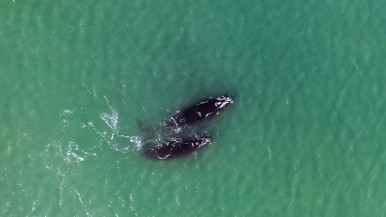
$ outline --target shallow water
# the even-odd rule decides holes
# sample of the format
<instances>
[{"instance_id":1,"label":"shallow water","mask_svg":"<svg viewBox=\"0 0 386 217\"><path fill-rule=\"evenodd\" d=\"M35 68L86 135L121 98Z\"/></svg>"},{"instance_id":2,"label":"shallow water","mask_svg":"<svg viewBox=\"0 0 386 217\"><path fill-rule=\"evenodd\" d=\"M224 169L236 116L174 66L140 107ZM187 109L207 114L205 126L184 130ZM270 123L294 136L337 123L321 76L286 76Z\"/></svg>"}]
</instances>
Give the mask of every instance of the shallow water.
<instances>
[{"instance_id":1,"label":"shallow water","mask_svg":"<svg viewBox=\"0 0 386 217\"><path fill-rule=\"evenodd\" d=\"M386 216L385 186L386 174L385 124L386 95L383 87L386 82L385 5L382 1L297 1L285 2L259 1L172 1L167 3L143 1L19 1L1 1L0 26L0 162L0 216L295 216ZM235 103L216 118L196 127L213 136L213 144L188 157L167 161L153 161L140 156L142 134L135 124L136 119L153 126L165 120L178 109L201 98L228 92L236 96Z\"/></svg>"}]
</instances>

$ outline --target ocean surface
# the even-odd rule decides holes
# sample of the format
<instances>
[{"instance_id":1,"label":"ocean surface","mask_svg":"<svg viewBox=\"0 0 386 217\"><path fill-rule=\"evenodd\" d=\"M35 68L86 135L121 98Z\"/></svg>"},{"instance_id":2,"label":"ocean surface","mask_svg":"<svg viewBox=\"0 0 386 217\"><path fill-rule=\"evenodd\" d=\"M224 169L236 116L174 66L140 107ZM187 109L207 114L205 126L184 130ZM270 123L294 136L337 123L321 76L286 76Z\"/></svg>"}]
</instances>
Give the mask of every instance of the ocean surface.
<instances>
[{"instance_id":1,"label":"ocean surface","mask_svg":"<svg viewBox=\"0 0 386 217\"><path fill-rule=\"evenodd\" d=\"M313 0L275 1L265 0L179 1L115 0L111 1L71 0L62 1L42 0L1 0L0 8L0 216L97 216L215 217L219 216L300 217L386 217L386 12L386 1ZM168 161L156 161L142 157L143 134L136 125L136 119L152 127L164 121L180 108L203 98L224 93L234 93L235 103L215 118L195 127L213 136L212 144L188 156Z\"/></svg>"}]
</instances>

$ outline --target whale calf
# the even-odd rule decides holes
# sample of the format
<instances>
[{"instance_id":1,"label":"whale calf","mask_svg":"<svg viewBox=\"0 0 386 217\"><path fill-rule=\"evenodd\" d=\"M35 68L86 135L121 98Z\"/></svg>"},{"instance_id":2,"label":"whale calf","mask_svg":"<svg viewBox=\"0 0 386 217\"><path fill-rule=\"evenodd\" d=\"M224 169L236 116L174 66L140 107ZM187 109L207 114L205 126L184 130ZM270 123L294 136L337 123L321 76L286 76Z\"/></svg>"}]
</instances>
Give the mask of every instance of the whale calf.
<instances>
[{"instance_id":1,"label":"whale calf","mask_svg":"<svg viewBox=\"0 0 386 217\"><path fill-rule=\"evenodd\" d=\"M187 126L201 121L212 117L216 115L226 107L233 103L233 96L228 94L224 94L226 95L221 95L216 97L212 97L205 99L201 100L198 102L181 110L176 112L176 114L169 119L166 123L164 123L165 126L173 129L186 127Z\"/></svg>"},{"instance_id":2,"label":"whale calf","mask_svg":"<svg viewBox=\"0 0 386 217\"><path fill-rule=\"evenodd\" d=\"M153 159L159 160L163 160L170 159L182 156L191 153L196 150L206 145L210 144L212 140L210 136L196 135L194 137L186 138L171 138L166 141L157 144L152 147L145 149L143 153L144 155Z\"/></svg>"}]
</instances>

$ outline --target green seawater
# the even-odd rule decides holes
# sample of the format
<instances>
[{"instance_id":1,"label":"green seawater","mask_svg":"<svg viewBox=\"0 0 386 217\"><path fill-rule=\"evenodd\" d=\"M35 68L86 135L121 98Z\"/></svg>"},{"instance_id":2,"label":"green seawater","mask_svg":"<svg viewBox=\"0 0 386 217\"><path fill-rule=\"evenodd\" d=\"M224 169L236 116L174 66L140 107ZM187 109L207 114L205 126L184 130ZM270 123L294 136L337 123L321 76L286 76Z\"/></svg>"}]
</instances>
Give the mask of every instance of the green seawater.
<instances>
[{"instance_id":1,"label":"green seawater","mask_svg":"<svg viewBox=\"0 0 386 217\"><path fill-rule=\"evenodd\" d=\"M386 2L378 0L276 1L265 0L181 1L114 0L103 1L1 0L0 8L0 216L150 216L171 217L189 216L206 217L229 216L292 217L386 217L386 212L386 60ZM135 123L138 119L149 125L155 125L167 119L178 109L200 99L223 93L234 93L236 102L215 118L198 127L213 136L213 143L189 156L168 161L153 161L140 155L142 134Z\"/></svg>"}]
</instances>

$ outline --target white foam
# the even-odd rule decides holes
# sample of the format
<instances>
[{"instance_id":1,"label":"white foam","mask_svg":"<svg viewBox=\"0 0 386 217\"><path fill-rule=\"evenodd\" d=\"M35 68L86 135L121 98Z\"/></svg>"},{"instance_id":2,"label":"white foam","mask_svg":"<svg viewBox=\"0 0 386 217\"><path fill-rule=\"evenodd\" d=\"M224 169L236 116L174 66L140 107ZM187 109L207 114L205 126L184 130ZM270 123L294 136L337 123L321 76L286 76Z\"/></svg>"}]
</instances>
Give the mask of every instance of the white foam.
<instances>
[{"instance_id":1,"label":"white foam","mask_svg":"<svg viewBox=\"0 0 386 217\"><path fill-rule=\"evenodd\" d=\"M137 136L131 136L130 138L130 142L134 143L135 145L135 149L136 151L140 151L143 145L141 137Z\"/></svg>"},{"instance_id":2,"label":"white foam","mask_svg":"<svg viewBox=\"0 0 386 217\"><path fill-rule=\"evenodd\" d=\"M67 118L68 117L70 117L74 112L75 111L68 109L63 110L60 114L60 119L61 125L64 129L64 127L68 127L69 126L69 122Z\"/></svg>"},{"instance_id":3,"label":"white foam","mask_svg":"<svg viewBox=\"0 0 386 217\"><path fill-rule=\"evenodd\" d=\"M101 119L109 126L112 131L111 138L109 139L113 140L116 133L117 135L118 131L117 133L118 117L118 113L114 110L112 108L112 113L110 114L106 113L102 113L100 116Z\"/></svg>"},{"instance_id":4,"label":"white foam","mask_svg":"<svg viewBox=\"0 0 386 217\"><path fill-rule=\"evenodd\" d=\"M104 113L103 112L100 116L101 119L105 121L105 122L112 130L116 130L117 129L118 119L118 113L114 110L112 110L112 114Z\"/></svg>"},{"instance_id":5,"label":"white foam","mask_svg":"<svg viewBox=\"0 0 386 217\"><path fill-rule=\"evenodd\" d=\"M65 154L64 159L66 163L79 163L85 160L85 157L82 157L78 155L78 154L74 152L79 150L79 149L78 145L75 142L71 141L68 144L67 148L66 146L66 150Z\"/></svg>"}]
</instances>

